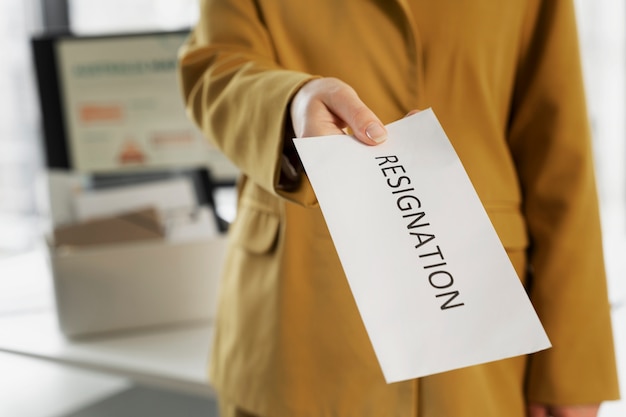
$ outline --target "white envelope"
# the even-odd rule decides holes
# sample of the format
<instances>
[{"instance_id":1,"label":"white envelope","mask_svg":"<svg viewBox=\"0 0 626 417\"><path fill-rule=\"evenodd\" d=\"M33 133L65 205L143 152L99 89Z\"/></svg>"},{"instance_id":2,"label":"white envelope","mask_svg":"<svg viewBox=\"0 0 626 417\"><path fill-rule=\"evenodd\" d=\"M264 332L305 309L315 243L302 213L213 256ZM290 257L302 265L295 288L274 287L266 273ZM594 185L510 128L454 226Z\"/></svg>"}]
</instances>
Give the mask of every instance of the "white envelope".
<instances>
[{"instance_id":1,"label":"white envelope","mask_svg":"<svg viewBox=\"0 0 626 417\"><path fill-rule=\"evenodd\" d=\"M391 383L538 351L550 347L550 342L461 163L432 110L427 110L388 125L389 140L379 146L366 146L350 136L343 135L296 139L295 144L316 195L361 315L387 382Z\"/></svg>"}]
</instances>

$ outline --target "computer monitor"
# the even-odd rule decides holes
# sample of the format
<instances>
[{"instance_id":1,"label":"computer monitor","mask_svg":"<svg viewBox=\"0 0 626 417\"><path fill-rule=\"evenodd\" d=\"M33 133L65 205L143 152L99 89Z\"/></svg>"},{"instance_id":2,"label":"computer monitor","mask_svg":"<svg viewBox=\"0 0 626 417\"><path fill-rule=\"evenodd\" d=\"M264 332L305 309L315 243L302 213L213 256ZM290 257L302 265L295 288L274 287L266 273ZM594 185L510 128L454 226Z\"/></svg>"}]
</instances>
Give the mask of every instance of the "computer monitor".
<instances>
[{"instance_id":1,"label":"computer monitor","mask_svg":"<svg viewBox=\"0 0 626 417\"><path fill-rule=\"evenodd\" d=\"M178 49L188 35L188 31L122 34L95 36L73 36L69 34L49 34L35 37L32 42L42 113L47 164L49 168L67 169L88 174L120 174L172 169L188 169L207 168L215 180L228 182L234 180L238 172L231 163L203 137L200 131L186 116L176 70Z\"/></svg>"}]
</instances>

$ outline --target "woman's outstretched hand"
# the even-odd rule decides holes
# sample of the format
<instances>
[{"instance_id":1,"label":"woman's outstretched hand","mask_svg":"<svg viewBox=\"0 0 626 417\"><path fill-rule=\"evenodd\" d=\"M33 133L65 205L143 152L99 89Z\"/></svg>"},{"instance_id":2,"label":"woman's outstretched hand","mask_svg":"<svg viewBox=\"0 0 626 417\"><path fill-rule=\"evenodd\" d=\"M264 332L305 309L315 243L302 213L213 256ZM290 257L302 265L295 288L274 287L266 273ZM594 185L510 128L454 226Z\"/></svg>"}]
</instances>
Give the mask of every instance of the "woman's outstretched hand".
<instances>
[{"instance_id":1,"label":"woman's outstretched hand","mask_svg":"<svg viewBox=\"0 0 626 417\"><path fill-rule=\"evenodd\" d=\"M528 405L527 412L527 417L596 417L599 410L599 405L564 406L548 406L540 404L532 403Z\"/></svg>"},{"instance_id":2,"label":"woman's outstretched hand","mask_svg":"<svg viewBox=\"0 0 626 417\"><path fill-rule=\"evenodd\" d=\"M346 127L350 129L352 134L360 141L369 145L377 145L387 140L387 132L381 121L361 100L353 88L336 78L320 78L309 81L297 92L291 104L290 111L295 137L305 137L340 134L344 134Z\"/></svg>"}]
</instances>

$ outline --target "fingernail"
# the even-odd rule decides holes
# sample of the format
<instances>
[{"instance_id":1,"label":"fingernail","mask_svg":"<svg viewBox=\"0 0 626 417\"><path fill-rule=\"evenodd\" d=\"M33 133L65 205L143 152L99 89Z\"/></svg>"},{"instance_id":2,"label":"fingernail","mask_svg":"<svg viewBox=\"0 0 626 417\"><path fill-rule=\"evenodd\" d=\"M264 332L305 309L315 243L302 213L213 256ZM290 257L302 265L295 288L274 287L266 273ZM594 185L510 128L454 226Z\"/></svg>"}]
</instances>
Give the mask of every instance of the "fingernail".
<instances>
[{"instance_id":1,"label":"fingernail","mask_svg":"<svg viewBox=\"0 0 626 417\"><path fill-rule=\"evenodd\" d=\"M369 138L376 143L381 143L387 139L387 133L383 126L377 123L372 123L366 128L365 132L368 137Z\"/></svg>"}]
</instances>

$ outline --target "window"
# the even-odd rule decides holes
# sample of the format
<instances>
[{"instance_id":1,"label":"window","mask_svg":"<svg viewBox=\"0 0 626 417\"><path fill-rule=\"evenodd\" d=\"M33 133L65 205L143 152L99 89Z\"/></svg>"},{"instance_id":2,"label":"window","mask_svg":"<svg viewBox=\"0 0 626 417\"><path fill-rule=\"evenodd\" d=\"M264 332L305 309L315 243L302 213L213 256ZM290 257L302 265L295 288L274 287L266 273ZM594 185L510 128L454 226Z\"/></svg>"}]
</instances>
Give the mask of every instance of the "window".
<instances>
[{"instance_id":1,"label":"window","mask_svg":"<svg viewBox=\"0 0 626 417\"><path fill-rule=\"evenodd\" d=\"M197 0L112 0L97 2L86 0L68 0L70 26L78 34L109 32L121 32L155 30L170 30L190 27L197 20L198 8Z\"/></svg>"}]
</instances>

